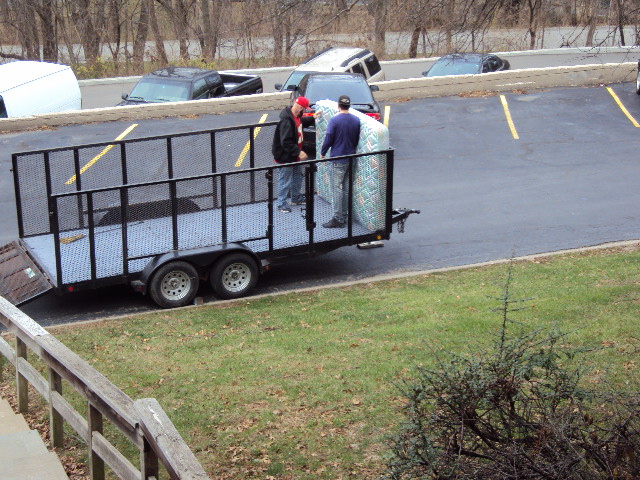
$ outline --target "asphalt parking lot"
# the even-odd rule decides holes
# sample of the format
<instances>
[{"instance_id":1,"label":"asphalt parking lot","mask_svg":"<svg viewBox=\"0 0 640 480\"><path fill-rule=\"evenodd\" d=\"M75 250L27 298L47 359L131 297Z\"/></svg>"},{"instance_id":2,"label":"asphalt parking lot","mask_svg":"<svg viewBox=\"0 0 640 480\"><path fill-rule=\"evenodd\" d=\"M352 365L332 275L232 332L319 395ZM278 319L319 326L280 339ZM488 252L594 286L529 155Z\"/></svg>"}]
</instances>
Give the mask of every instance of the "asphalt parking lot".
<instances>
[{"instance_id":1,"label":"asphalt parking lot","mask_svg":"<svg viewBox=\"0 0 640 480\"><path fill-rule=\"evenodd\" d=\"M408 218L405 234L394 233L383 248L364 250L342 248L320 258L278 266L261 278L255 293L265 293L409 271L417 271L579 247L637 238L640 225L636 205L640 199L638 184L640 169L636 154L640 103L633 84L625 83L607 87L569 88L436 98L387 103L391 142L396 151L394 206L420 209L422 213ZM113 140L130 127L131 122L111 122L0 136L0 168L7 173L0 178L0 216L5 227L0 234L3 244L16 236L10 165L10 152ZM24 311L44 325L155 308L150 301L123 287L63 297L47 295L23 307ZM277 119L278 111L139 121L127 138L132 138L233 125L256 123L267 112L267 121ZM206 286L202 291L205 301L214 301Z\"/></svg>"}]
</instances>

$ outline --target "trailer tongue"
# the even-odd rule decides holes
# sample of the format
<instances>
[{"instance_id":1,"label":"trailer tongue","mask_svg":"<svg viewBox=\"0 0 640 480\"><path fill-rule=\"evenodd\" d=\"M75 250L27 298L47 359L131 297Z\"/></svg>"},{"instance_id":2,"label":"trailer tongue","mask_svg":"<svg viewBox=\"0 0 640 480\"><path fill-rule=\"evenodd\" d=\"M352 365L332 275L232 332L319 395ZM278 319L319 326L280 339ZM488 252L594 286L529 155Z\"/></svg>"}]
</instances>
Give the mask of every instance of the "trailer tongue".
<instances>
[{"instance_id":1,"label":"trailer tongue","mask_svg":"<svg viewBox=\"0 0 640 480\"><path fill-rule=\"evenodd\" d=\"M306 202L291 213L281 213L274 207L279 166L273 164L269 147L276 123L261 124L19 153L12 156L20 239L0 249L0 295L19 305L51 289L60 294L118 284L129 284L164 308L191 304L202 281L208 281L219 298L236 298L246 295L269 264L323 254L340 247L389 239L393 223L405 221L415 210L391 208L394 153L391 149L346 157L352 174L349 186L349 218L345 229L325 229L320 226L333 216L327 184L330 159L305 161Z\"/></svg>"}]
</instances>

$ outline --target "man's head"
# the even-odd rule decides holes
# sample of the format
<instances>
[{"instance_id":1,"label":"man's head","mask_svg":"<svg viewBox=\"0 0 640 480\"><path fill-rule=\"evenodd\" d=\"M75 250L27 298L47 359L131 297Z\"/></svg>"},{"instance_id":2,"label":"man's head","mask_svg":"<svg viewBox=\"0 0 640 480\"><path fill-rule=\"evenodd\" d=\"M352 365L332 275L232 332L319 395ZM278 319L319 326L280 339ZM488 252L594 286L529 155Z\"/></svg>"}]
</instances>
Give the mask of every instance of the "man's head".
<instances>
[{"instance_id":1,"label":"man's head","mask_svg":"<svg viewBox=\"0 0 640 480\"><path fill-rule=\"evenodd\" d=\"M348 111L350 107L351 103L350 97L346 95L341 95L338 99L338 105L340 110Z\"/></svg>"},{"instance_id":2,"label":"man's head","mask_svg":"<svg viewBox=\"0 0 640 480\"><path fill-rule=\"evenodd\" d=\"M301 96L297 98L292 106L292 113L296 116L300 116L305 109L309 108L309 100L305 97Z\"/></svg>"}]
</instances>

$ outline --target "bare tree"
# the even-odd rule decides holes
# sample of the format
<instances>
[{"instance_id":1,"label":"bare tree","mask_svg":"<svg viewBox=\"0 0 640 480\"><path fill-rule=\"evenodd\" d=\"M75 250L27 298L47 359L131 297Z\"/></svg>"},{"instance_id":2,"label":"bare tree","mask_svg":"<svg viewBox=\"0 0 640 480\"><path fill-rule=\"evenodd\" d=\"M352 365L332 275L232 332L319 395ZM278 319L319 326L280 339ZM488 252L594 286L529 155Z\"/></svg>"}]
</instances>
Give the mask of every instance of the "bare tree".
<instances>
[{"instance_id":1,"label":"bare tree","mask_svg":"<svg viewBox=\"0 0 640 480\"><path fill-rule=\"evenodd\" d=\"M189 50L189 38L191 17L190 12L195 11L196 0L156 0L165 10L169 16L174 33L179 43L180 58L185 61L188 61L190 57Z\"/></svg>"},{"instance_id":2,"label":"bare tree","mask_svg":"<svg viewBox=\"0 0 640 480\"><path fill-rule=\"evenodd\" d=\"M367 4L367 10L373 19L374 23L373 36L374 46L377 56L384 57L386 50L386 34L388 18L388 13L391 1L387 0L370 0Z\"/></svg>"},{"instance_id":3,"label":"bare tree","mask_svg":"<svg viewBox=\"0 0 640 480\"><path fill-rule=\"evenodd\" d=\"M54 5L53 0L36 0L34 3L34 9L40 21L42 40L42 57L44 61L53 62L57 62L58 58L57 39L56 35Z\"/></svg>"},{"instance_id":4,"label":"bare tree","mask_svg":"<svg viewBox=\"0 0 640 480\"><path fill-rule=\"evenodd\" d=\"M149 30L150 22L150 18L151 0L141 0L140 4L140 8L137 20L135 23L135 30L132 48L132 53L134 66L138 69L141 69L143 64L145 48Z\"/></svg>"},{"instance_id":5,"label":"bare tree","mask_svg":"<svg viewBox=\"0 0 640 480\"><path fill-rule=\"evenodd\" d=\"M107 16L105 10L105 4L106 0L65 0L70 16L79 36L84 51L85 61L91 65L95 64L100 56L100 49Z\"/></svg>"},{"instance_id":6,"label":"bare tree","mask_svg":"<svg viewBox=\"0 0 640 480\"><path fill-rule=\"evenodd\" d=\"M164 38L160 30L159 25L157 19L155 7L155 0L149 0L149 13L150 23L154 38L156 47L157 54L162 64L168 64L168 58L165 47L164 42Z\"/></svg>"},{"instance_id":7,"label":"bare tree","mask_svg":"<svg viewBox=\"0 0 640 480\"><path fill-rule=\"evenodd\" d=\"M530 40L530 49L535 49L537 37L538 30L539 26L540 14L542 7L543 0L527 0L528 16L528 29Z\"/></svg>"}]
</instances>

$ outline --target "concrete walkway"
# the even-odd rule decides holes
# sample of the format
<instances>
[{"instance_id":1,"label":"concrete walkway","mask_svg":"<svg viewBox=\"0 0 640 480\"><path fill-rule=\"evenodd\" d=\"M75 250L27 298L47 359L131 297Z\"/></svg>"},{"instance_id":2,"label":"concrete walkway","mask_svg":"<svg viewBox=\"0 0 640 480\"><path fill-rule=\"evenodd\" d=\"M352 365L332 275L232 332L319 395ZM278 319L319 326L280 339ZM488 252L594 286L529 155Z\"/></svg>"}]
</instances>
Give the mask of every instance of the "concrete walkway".
<instances>
[{"instance_id":1,"label":"concrete walkway","mask_svg":"<svg viewBox=\"0 0 640 480\"><path fill-rule=\"evenodd\" d=\"M13 410L6 400L0 398L0 477L4 480L69 480L56 454L48 451L38 432L30 429L22 415L15 414Z\"/></svg>"}]
</instances>

